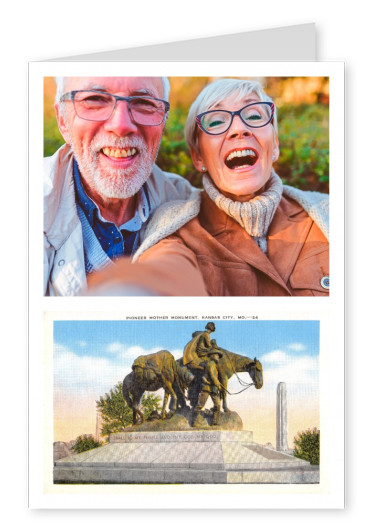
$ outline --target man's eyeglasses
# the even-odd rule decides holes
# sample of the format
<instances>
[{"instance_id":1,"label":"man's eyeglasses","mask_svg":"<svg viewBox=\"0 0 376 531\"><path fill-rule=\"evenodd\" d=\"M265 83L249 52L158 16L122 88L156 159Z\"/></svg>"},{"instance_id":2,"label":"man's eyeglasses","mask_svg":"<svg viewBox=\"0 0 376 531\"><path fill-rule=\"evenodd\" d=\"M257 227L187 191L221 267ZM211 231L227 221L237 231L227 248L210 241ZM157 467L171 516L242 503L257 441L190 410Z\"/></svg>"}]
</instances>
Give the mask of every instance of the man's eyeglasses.
<instances>
[{"instance_id":1,"label":"man's eyeglasses","mask_svg":"<svg viewBox=\"0 0 376 531\"><path fill-rule=\"evenodd\" d=\"M227 132L230 128L233 122L234 116L239 116L244 124L251 128L257 128L264 127L272 121L275 107L273 103L269 102L257 102L248 105L237 111L217 110L213 110L202 113L196 116L196 122L200 129L206 133L212 135L218 135Z\"/></svg>"},{"instance_id":2,"label":"man's eyeglasses","mask_svg":"<svg viewBox=\"0 0 376 531\"><path fill-rule=\"evenodd\" d=\"M163 122L168 111L171 105L166 101L148 96L137 96L123 97L96 90L76 90L64 94L60 99L61 103L70 99L73 103L75 111L78 117L85 120L97 122L103 122L109 119L114 111L118 101L126 101L128 105L128 111L135 124L147 126L158 126Z\"/></svg>"}]
</instances>

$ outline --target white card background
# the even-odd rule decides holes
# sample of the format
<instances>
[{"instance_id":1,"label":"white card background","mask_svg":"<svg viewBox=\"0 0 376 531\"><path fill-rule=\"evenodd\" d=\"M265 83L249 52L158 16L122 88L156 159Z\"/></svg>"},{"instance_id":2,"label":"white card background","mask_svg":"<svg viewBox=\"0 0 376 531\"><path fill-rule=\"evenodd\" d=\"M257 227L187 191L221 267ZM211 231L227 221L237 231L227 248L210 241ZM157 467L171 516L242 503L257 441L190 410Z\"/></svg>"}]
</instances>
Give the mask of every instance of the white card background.
<instances>
[{"instance_id":1,"label":"white card background","mask_svg":"<svg viewBox=\"0 0 376 531\"><path fill-rule=\"evenodd\" d=\"M226 34L315 21L317 29L317 58L323 60L345 60L347 65L347 86L346 107L348 127L346 131L347 193L347 327L346 340L348 345L347 374L347 510L343 512L294 511L220 512L219 518L223 525L250 525L277 526L281 529L291 529L292 525L312 529L332 523L344 529L366 526L372 521L373 501L373 484L368 452L361 450L366 443L375 439L375 424L369 421L369 400L375 374L375 358L372 354L374 321L372 308L374 288L368 273L373 253L368 227L372 227L373 208L364 208L364 189L368 196L375 196L375 180L372 176L373 120L365 121L353 103L364 96L365 87L374 85L375 71L371 64L369 51L375 48L374 18L369 15L369 2L361 0L350 10L338 2L319 0L309 3L298 0L270 1L266 7L250 6L249 0L238 0L235 11L223 3L191 0L189 9L184 10L184 24L173 0L164 1L162 16L160 4L146 0L142 27L126 24L127 8L122 0L112 1L112 12L118 14L109 21L98 16L99 2L93 2L89 11L85 1L67 9L56 3L47 5L43 0L22 5L9 3L3 6L2 16L4 23L2 35L3 73L12 75L14 94L19 103L3 109L2 145L7 145L7 156L3 158L4 191L8 198L13 198L17 181L17 201L8 200L3 206L4 219L13 221L20 247L17 259L2 260L1 267L6 314L3 320L7 370L3 374L5 395L13 397L14 409L4 408L3 422L11 431L12 459L5 459L2 472L6 478L7 501L3 513L4 522L10 520L16 525L37 525L39 529L62 529L77 522L98 529L110 525L123 525L125 516L123 512L28 512L27 507L27 355L28 349L27 326L27 157L28 134L25 125L27 113L27 61L65 56L215 35ZM156 511L126 513L127 523L131 525L154 525L156 520L177 521L182 528L209 522L209 518L218 521L218 512L202 513L186 510L167 516ZM9 437L2 437L2 451L9 448ZM21 392L14 394L15 381L21 382ZM3 83L1 89L4 96L8 93L9 83ZM14 423L14 410L21 416L21 423ZM18 139L9 143L9 138Z\"/></svg>"},{"instance_id":2,"label":"white card background","mask_svg":"<svg viewBox=\"0 0 376 531\"><path fill-rule=\"evenodd\" d=\"M330 264L332 283L330 297L295 297L288 300L284 297L226 298L158 298L152 298L147 301L147 307L157 314L173 315L182 310L192 316L198 306L209 315L224 312L235 315L249 307L263 319L296 317L300 314L311 315L320 320L323 334L320 362L321 366L320 385L322 440L322 479L319 489L311 490L305 485L284 487L248 485L215 487L216 496L203 498L204 490L215 486L196 487L136 486L137 493L128 487L108 489L109 486L73 488L51 485L51 450L53 442L50 438L52 366L42 378L43 367L51 362L51 350L45 355L43 312L74 312L79 310L85 312L125 312L126 301L122 297L108 298L70 298L42 297L42 261L37 259L38 253L29 260L30 276L34 279L30 286L30 416L30 453L33 457L30 468L30 499L32 507L107 508L131 507L166 508L182 507L188 502L192 508L222 507L259 508L271 507L276 508L341 508L343 504L343 457L334 442L343 440L343 254L343 100L344 96L343 75L343 63L294 62L166 62L80 62L43 62L30 64L30 137L33 148L30 152L30 180L35 175L41 175L43 162L39 147L42 142L43 120L42 103L39 96L43 85L43 76L60 75L78 75L89 76L99 72L103 75L119 75L126 70L128 76L150 75L185 76L246 76L249 71L254 77L275 76L328 76L330 87L330 207L331 223ZM30 188L30 244L35 249L42 248L42 216L43 206L42 181ZM146 299L136 297L131 300L132 315L142 314ZM127 494L127 501L119 505L119 493ZM89 313L87 319L97 319L96 313ZM154 493L159 493L157 504Z\"/></svg>"}]
</instances>

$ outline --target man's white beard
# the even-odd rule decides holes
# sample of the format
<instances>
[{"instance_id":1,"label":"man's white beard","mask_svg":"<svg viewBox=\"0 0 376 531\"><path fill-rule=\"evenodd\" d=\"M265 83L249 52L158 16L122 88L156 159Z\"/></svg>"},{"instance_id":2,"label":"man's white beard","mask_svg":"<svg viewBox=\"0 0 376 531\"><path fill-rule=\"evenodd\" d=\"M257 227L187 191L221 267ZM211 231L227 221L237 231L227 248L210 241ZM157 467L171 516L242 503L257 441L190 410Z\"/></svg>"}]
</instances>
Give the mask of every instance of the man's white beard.
<instances>
[{"instance_id":1,"label":"man's white beard","mask_svg":"<svg viewBox=\"0 0 376 531\"><path fill-rule=\"evenodd\" d=\"M82 176L89 186L102 197L108 198L125 199L134 196L140 189L151 174L152 166L159 150L156 151L155 157L153 157L154 146L148 147L142 138L136 137L131 139L121 138L111 139L103 135L95 137L88 147L84 147L81 155L79 155L76 145L71 141L71 146ZM129 168L123 169L100 168L98 164L101 148L109 146L121 149L128 149L133 147L138 150L137 160Z\"/></svg>"}]
</instances>

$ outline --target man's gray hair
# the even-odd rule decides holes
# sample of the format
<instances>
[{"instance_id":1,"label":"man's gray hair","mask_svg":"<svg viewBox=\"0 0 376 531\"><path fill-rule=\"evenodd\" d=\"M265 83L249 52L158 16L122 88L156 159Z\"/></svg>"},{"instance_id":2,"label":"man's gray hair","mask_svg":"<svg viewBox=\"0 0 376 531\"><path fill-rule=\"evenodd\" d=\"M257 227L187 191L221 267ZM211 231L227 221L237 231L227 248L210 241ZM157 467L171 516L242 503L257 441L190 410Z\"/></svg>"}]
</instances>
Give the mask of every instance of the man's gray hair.
<instances>
[{"instance_id":1,"label":"man's gray hair","mask_svg":"<svg viewBox=\"0 0 376 531\"><path fill-rule=\"evenodd\" d=\"M191 106L188 115L185 128L185 136L188 147L198 153L198 127L196 123L196 116L211 109L215 106L219 104L225 99L231 96L235 102L239 101L248 95L255 94L260 101L274 102L265 92L260 82L253 80L225 79L220 79L211 83L204 88L197 97ZM275 108L272 125L275 131L275 135L278 135L277 117L277 113Z\"/></svg>"},{"instance_id":2,"label":"man's gray hair","mask_svg":"<svg viewBox=\"0 0 376 531\"><path fill-rule=\"evenodd\" d=\"M55 77L55 79L57 90L56 88L55 104L58 104L60 101L60 99L64 93L65 83L66 77ZM168 101L170 90L170 85L169 81L167 77L162 77L163 91L163 99L167 101Z\"/></svg>"}]
</instances>

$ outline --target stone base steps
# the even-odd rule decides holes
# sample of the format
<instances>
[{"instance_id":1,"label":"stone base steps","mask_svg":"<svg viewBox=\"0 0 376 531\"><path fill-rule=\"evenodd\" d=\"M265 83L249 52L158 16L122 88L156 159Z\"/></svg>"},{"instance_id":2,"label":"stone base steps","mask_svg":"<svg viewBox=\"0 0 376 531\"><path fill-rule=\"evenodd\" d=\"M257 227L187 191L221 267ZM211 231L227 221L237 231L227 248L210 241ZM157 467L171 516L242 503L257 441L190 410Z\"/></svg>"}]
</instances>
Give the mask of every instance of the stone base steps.
<instances>
[{"instance_id":1,"label":"stone base steps","mask_svg":"<svg viewBox=\"0 0 376 531\"><path fill-rule=\"evenodd\" d=\"M110 440L110 444L80 454L67 457L55 462L54 471L54 483L151 483L162 484L201 483L205 484L214 483L319 483L319 467L313 467L307 462L287 454L266 448L252 441L252 432L228 432L222 431L206 432L172 432L162 433L146 432L129 435L118 434Z\"/></svg>"},{"instance_id":2,"label":"stone base steps","mask_svg":"<svg viewBox=\"0 0 376 531\"><path fill-rule=\"evenodd\" d=\"M311 471L304 470L267 470L259 471L239 470L235 471L217 470L170 469L121 468L105 467L73 469L69 467L59 467L54 474L54 484L61 484L178 484L298 484L319 483L319 468Z\"/></svg>"}]
</instances>

